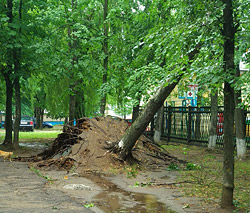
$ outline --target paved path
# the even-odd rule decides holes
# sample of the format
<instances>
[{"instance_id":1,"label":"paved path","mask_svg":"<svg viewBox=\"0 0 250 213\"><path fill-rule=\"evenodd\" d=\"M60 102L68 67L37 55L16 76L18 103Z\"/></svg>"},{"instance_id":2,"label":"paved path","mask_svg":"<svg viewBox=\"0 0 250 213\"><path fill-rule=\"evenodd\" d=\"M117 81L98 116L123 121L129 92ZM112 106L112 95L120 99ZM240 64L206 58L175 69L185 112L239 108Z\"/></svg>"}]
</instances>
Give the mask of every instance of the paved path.
<instances>
[{"instance_id":1,"label":"paved path","mask_svg":"<svg viewBox=\"0 0 250 213\"><path fill-rule=\"evenodd\" d=\"M29 169L27 163L21 162L4 162L0 158L0 213L43 213L58 212L63 213L80 212L82 213L91 211L85 208L81 202L74 200L66 194L61 191L54 189L49 188L51 187L46 187L47 181L43 178L40 177Z\"/></svg>"}]
</instances>

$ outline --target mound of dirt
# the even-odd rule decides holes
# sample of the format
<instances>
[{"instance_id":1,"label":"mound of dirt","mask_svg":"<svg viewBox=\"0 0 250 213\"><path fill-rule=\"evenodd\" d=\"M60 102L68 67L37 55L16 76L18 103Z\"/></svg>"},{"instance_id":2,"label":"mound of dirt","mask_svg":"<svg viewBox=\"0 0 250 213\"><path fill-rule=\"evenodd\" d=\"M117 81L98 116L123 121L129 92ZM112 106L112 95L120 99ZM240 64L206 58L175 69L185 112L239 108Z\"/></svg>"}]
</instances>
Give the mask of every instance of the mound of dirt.
<instances>
[{"instance_id":1,"label":"mound of dirt","mask_svg":"<svg viewBox=\"0 0 250 213\"><path fill-rule=\"evenodd\" d=\"M66 169L68 171L71 169L77 169L77 172L81 173L91 171L105 172L111 169L121 168L126 162L119 160L118 155L107 149L106 142L116 142L120 140L129 127L127 122L122 119L115 118L109 117L87 118L79 119L75 127L66 126L61 134L55 140L51 148L47 150L35 158L37 161L36 166L38 167ZM136 143L132 151L132 155L133 161L144 167L152 166L157 167L164 165L165 166L178 161L175 157L173 157L144 135L142 135Z\"/></svg>"}]
</instances>

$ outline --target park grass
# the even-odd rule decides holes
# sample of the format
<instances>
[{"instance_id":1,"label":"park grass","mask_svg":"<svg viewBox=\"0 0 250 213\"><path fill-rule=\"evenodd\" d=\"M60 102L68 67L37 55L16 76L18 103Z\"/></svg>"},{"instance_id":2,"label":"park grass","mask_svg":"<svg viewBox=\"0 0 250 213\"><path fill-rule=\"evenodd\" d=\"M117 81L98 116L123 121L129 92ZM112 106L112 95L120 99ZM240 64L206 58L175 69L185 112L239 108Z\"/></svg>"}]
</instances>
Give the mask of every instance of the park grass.
<instances>
[{"instance_id":1,"label":"park grass","mask_svg":"<svg viewBox=\"0 0 250 213\"><path fill-rule=\"evenodd\" d=\"M62 131L58 129L59 130L48 130L50 131L44 130L36 131L36 130L33 132L20 132L19 134L19 138L20 142L35 141L45 140L49 140L57 138L58 134L60 134ZM5 136L5 132L0 132L0 141L3 141Z\"/></svg>"},{"instance_id":2,"label":"park grass","mask_svg":"<svg viewBox=\"0 0 250 213\"><path fill-rule=\"evenodd\" d=\"M163 148L167 150L167 151L180 159L187 160L185 161L190 162L188 168L187 164L182 165L179 170L179 180L178 180L181 184L179 186L184 196L193 197L197 197L202 198L203 202L210 205L219 206L221 197L222 189L222 179L223 159L223 155L222 150L218 149L211 151L203 147L193 146L181 144L176 145L177 144L171 144L167 145L163 145ZM236 208L235 212L250 212L250 152L245 160L235 160L235 179L234 200L234 204ZM189 166L196 165L192 167Z\"/></svg>"}]
</instances>

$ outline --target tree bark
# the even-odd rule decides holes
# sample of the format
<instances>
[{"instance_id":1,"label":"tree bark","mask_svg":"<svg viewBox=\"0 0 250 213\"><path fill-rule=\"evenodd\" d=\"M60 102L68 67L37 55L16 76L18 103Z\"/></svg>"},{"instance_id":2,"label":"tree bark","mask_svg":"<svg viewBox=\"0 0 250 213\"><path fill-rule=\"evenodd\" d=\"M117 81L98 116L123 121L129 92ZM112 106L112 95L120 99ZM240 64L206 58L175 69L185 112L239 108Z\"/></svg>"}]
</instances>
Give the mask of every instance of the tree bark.
<instances>
[{"instance_id":1,"label":"tree bark","mask_svg":"<svg viewBox=\"0 0 250 213\"><path fill-rule=\"evenodd\" d=\"M69 115L69 124L70 126L74 126L75 112L75 111L76 95L72 94L71 96L70 94L70 100Z\"/></svg>"},{"instance_id":2,"label":"tree bark","mask_svg":"<svg viewBox=\"0 0 250 213\"><path fill-rule=\"evenodd\" d=\"M37 107L35 108L36 122L36 127L34 128L38 129L42 129L42 125L40 124L42 124L41 119L41 107Z\"/></svg>"},{"instance_id":3,"label":"tree bark","mask_svg":"<svg viewBox=\"0 0 250 213\"><path fill-rule=\"evenodd\" d=\"M72 60L71 78L73 79L73 83L72 81L69 86L70 91L69 104L69 125L72 126L74 125L75 116L76 108L76 95L77 91L76 90L77 86L77 82L75 79L75 70L74 65L77 64L78 64L78 56L74 53L73 53ZM71 54L73 51L71 50L76 50L78 45L78 42L76 36L71 32L75 32L78 30L74 29L72 31L69 25L68 32L68 36L71 40L69 42L69 50ZM72 0L71 2L72 6L72 12L76 9L77 5L77 1L76 0ZM74 24L73 22L72 24Z\"/></svg>"},{"instance_id":4,"label":"tree bark","mask_svg":"<svg viewBox=\"0 0 250 213\"><path fill-rule=\"evenodd\" d=\"M104 0L104 6L103 4L104 14L104 18L103 27L104 35L103 50L105 57L103 63L104 72L103 75L103 85L106 84L107 80L108 64L109 57L108 59L108 26L106 22L107 21L108 9L108 0ZM107 96L105 91L101 99L100 110L101 115L104 115L105 113L106 100Z\"/></svg>"},{"instance_id":5,"label":"tree bark","mask_svg":"<svg viewBox=\"0 0 250 213\"><path fill-rule=\"evenodd\" d=\"M161 140L161 136L163 124L164 107L165 106L163 106L158 110L156 119L155 124L155 130L154 135L153 139L154 137L154 142L159 143Z\"/></svg>"},{"instance_id":6,"label":"tree bark","mask_svg":"<svg viewBox=\"0 0 250 213\"><path fill-rule=\"evenodd\" d=\"M134 122L125 134L118 144L119 154L121 159L126 160L126 159L129 155L130 157L131 151L136 141L144 131L155 114L163 104L165 100L175 87L178 83L182 76L181 74L174 82L173 82L164 87L164 86L160 87L160 88L157 92L154 97L150 99L146 106L140 115Z\"/></svg>"},{"instance_id":7,"label":"tree bark","mask_svg":"<svg viewBox=\"0 0 250 213\"><path fill-rule=\"evenodd\" d=\"M76 107L75 118L77 119L81 119L79 118L85 117L85 107L84 92L82 88L81 90L77 92L76 99L76 104L75 109Z\"/></svg>"},{"instance_id":8,"label":"tree bark","mask_svg":"<svg viewBox=\"0 0 250 213\"><path fill-rule=\"evenodd\" d=\"M21 117L21 98L20 87L20 83L19 78L20 80L21 64L20 62L21 58L21 48L14 48L13 51L14 70L15 74L14 86L15 90L15 108L16 110L15 115L14 132L14 136L13 145L16 150L19 146L19 132ZM19 36L21 35L21 31L22 15L22 0L20 0L19 5Z\"/></svg>"},{"instance_id":9,"label":"tree bark","mask_svg":"<svg viewBox=\"0 0 250 213\"><path fill-rule=\"evenodd\" d=\"M12 147L12 130L13 126L12 115L12 107L13 87L13 83L11 79L12 70L13 58L13 53L11 48L8 48L7 51L7 66L5 72L4 70L4 75L6 86L6 99L5 118L5 128L6 132L4 141L4 145L11 145ZM10 25L13 21L13 1L11 0L7 0L7 17L9 18L8 22Z\"/></svg>"},{"instance_id":10,"label":"tree bark","mask_svg":"<svg viewBox=\"0 0 250 213\"><path fill-rule=\"evenodd\" d=\"M235 92L235 122L236 138L237 156L240 159L244 159L246 155L246 149L247 151L246 144L246 139L245 141L246 133L246 124L244 112L244 109L240 108L239 104L242 102L241 97L241 91L240 89L236 91ZM236 71L236 77L240 77L240 73L239 66L237 66Z\"/></svg>"},{"instance_id":11,"label":"tree bark","mask_svg":"<svg viewBox=\"0 0 250 213\"><path fill-rule=\"evenodd\" d=\"M19 147L19 130L21 118L21 103L20 86L19 77L16 77L14 82L15 92L15 106L16 111L15 114L14 131L14 136L13 145L15 149Z\"/></svg>"},{"instance_id":12,"label":"tree bark","mask_svg":"<svg viewBox=\"0 0 250 213\"><path fill-rule=\"evenodd\" d=\"M223 12L223 22L224 50L224 54L223 59L224 63L223 67L225 75L224 86L224 147L223 176L223 180L222 193L221 206L224 208L232 208L233 206L234 177L234 115L234 90L230 82L234 80L235 71L234 62L234 52L235 46L234 41L235 31L233 17L233 11L232 0L222 0L225 5Z\"/></svg>"},{"instance_id":13,"label":"tree bark","mask_svg":"<svg viewBox=\"0 0 250 213\"><path fill-rule=\"evenodd\" d=\"M5 130L6 132L4 141L4 145L12 145L12 130L13 126L12 115L12 105L13 89L13 85L11 80L10 79L10 74L6 74L5 76L6 88L6 100L5 117Z\"/></svg>"},{"instance_id":14,"label":"tree bark","mask_svg":"<svg viewBox=\"0 0 250 213\"><path fill-rule=\"evenodd\" d=\"M211 118L210 122L209 137L208 148L211 149L212 149L216 147L217 132L218 108L218 90L215 91L217 92L211 94Z\"/></svg>"},{"instance_id":15,"label":"tree bark","mask_svg":"<svg viewBox=\"0 0 250 213\"><path fill-rule=\"evenodd\" d=\"M140 107L138 103L137 105L133 107L132 120L132 124L134 122L139 115L139 111Z\"/></svg>"}]
</instances>

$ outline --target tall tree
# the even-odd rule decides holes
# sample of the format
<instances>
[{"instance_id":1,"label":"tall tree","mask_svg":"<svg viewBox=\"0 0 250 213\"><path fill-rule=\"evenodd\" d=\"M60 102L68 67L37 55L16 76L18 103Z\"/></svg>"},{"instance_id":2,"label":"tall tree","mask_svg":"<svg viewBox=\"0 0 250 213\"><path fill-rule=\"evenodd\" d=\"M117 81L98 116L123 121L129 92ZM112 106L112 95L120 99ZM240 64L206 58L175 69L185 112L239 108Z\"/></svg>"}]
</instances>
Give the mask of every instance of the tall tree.
<instances>
[{"instance_id":1,"label":"tall tree","mask_svg":"<svg viewBox=\"0 0 250 213\"><path fill-rule=\"evenodd\" d=\"M15 77L14 81L15 95L15 113L14 132L14 138L13 142L14 148L18 148L19 146L19 129L21 118L21 95L20 90L21 86L20 85L21 65L21 49L20 47L18 48L14 48L13 51L14 69ZM22 28L21 30L22 18L22 10L23 4L22 0L19 1L18 14L18 18L19 24L17 36L20 38L21 36Z\"/></svg>"},{"instance_id":2,"label":"tall tree","mask_svg":"<svg viewBox=\"0 0 250 213\"><path fill-rule=\"evenodd\" d=\"M72 67L70 71L70 80L71 78L69 85L70 92L69 99L69 125L74 125L75 114L76 108L76 92L77 82L75 79L75 71L76 73L75 67L77 66L78 62L78 57L76 54L78 43L75 32L76 34L77 29L74 28L75 21L74 16L74 12L76 11L77 7L77 2L76 0L72 0L71 3L71 9L70 9L73 15L70 17L73 22L71 24L70 22L68 27L69 45L69 51L71 56L72 54L72 61L71 59Z\"/></svg>"},{"instance_id":3,"label":"tall tree","mask_svg":"<svg viewBox=\"0 0 250 213\"><path fill-rule=\"evenodd\" d=\"M224 149L223 172L223 183L222 190L221 207L233 207L234 176L234 129L234 89L231 83L234 79L235 71L234 59L235 43L235 32L236 32L234 19L233 16L233 0L223 0L224 5L223 14L223 29L224 45L223 66L225 75L224 76L224 138Z\"/></svg>"},{"instance_id":4,"label":"tall tree","mask_svg":"<svg viewBox=\"0 0 250 213\"><path fill-rule=\"evenodd\" d=\"M104 36L103 45L103 51L104 55L103 64L103 83L104 85L107 83L108 71L108 62L109 60L108 53L109 55L108 50L108 23L107 19L108 13L108 0L104 0L103 9L103 32ZM106 102L107 96L106 92L103 92L101 100L100 111L101 114L104 115L105 111Z\"/></svg>"},{"instance_id":5,"label":"tall tree","mask_svg":"<svg viewBox=\"0 0 250 213\"><path fill-rule=\"evenodd\" d=\"M4 76L6 85L6 96L5 117L5 126L6 132L4 142L5 145L12 145L12 107L13 87L13 83L11 75L13 74L13 70L12 66L13 62L13 40L14 42L13 32L14 30L12 26L13 22L13 1L11 0L7 0L7 7L6 11L8 19L8 23L9 31L10 35L7 41L7 45L8 45L6 52L7 52L6 57L6 65L3 69L2 67L2 72Z\"/></svg>"}]
</instances>

